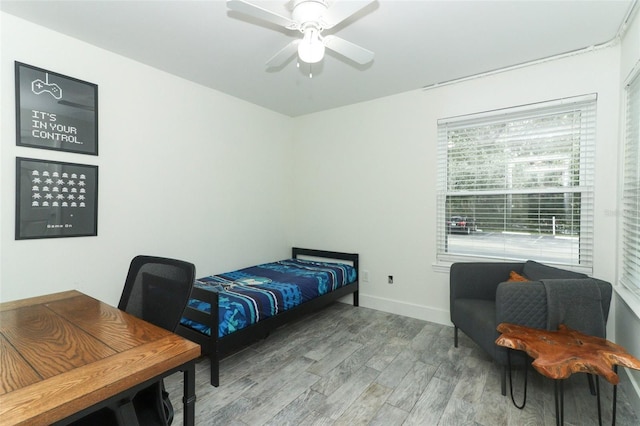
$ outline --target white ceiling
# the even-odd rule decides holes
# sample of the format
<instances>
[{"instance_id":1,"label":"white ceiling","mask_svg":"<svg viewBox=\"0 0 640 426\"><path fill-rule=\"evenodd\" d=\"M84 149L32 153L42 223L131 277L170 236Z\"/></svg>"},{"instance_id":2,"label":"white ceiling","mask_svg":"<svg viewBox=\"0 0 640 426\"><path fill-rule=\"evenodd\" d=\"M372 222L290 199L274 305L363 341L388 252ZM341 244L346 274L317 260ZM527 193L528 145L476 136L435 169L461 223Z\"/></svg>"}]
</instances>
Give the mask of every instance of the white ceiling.
<instances>
[{"instance_id":1,"label":"white ceiling","mask_svg":"<svg viewBox=\"0 0 640 426\"><path fill-rule=\"evenodd\" d=\"M203 85L290 116L296 116L381 97L602 44L615 39L634 4L634 0L574 0L534 1L378 0L329 32L375 52L375 61L365 66L342 60L339 56L329 52L321 64L313 66L313 78L308 78L308 69L298 69L294 59L279 70L267 70L264 62L299 34L228 10L224 1L131 1L113 0L91 1L13 1L1 0L0 10ZM254 1L258 5L289 17L288 1Z\"/></svg>"}]
</instances>

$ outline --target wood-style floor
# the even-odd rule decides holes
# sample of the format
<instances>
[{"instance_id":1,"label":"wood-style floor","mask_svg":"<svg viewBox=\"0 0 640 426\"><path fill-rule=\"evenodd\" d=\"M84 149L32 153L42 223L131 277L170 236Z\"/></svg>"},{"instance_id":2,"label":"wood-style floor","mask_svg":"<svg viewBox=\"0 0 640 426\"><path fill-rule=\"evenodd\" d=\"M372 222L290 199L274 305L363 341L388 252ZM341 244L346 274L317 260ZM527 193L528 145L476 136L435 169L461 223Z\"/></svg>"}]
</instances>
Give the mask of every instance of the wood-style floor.
<instances>
[{"instance_id":1,"label":"wood-style floor","mask_svg":"<svg viewBox=\"0 0 640 426\"><path fill-rule=\"evenodd\" d=\"M209 385L209 362L205 359L198 363L196 377L196 425L382 425L386 426L399 425L555 425L554 384L530 369L526 407L522 410L515 408L510 397L501 395L499 368L469 339L461 333L459 348L453 347L453 328L428 322L369 309L337 303L302 320L283 326L266 339L224 360L221 365L221 384L218 389ZM586 375L576 374L565 382L565 425L598 425L596 397L590 395ZM634 413L627 399L627 390L632 385L623 381L618 390L616 424L621 425L640 425L639 413ZM182 425L182 375L178 374L164 380L176 411L175 425ZM603 403L603 424L611 424L612 386L600 379ZM523 374L519 370L513 378L516 402L522 401Z\"/></svg>"}]
</instances>

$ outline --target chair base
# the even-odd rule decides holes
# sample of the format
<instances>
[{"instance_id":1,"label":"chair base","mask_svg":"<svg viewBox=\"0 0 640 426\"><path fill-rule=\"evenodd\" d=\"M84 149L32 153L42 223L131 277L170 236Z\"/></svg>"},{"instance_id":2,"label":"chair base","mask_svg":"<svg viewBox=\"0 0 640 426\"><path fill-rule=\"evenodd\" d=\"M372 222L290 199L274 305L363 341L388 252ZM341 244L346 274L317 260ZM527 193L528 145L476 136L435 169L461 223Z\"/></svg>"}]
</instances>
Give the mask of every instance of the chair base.
<instances>
[{"instance_id":1,"label":"chair base","mask_svg":"<svg viewBox=\"0 0 640 426\"><path fill-rule=\"evenodd\" d=\"M506 384L507 370L507 366L502 366L501 377L501 394L506 397ZM458 348L458 335L459 331L458 327L454 325L454 347Z\"/></svg>"},{"instance_id":2,"label":"chair base","mask_svg":"<svg viewBox=\"0 0 640 426\"><path fill-rule=\"evenodd\" d=\"M454 326L454 347L458 348L458 327L456 326Z\"/></svg>"}]
</instances>

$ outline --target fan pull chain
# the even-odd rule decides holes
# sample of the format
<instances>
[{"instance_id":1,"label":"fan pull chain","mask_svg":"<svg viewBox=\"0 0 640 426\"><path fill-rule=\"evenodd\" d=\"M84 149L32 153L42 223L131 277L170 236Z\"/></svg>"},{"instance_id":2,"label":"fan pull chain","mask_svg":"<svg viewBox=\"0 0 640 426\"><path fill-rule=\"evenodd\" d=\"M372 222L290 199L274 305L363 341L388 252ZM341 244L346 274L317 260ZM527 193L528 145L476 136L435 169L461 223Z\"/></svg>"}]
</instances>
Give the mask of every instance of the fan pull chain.
<instances>
[{"instance_id":1,"label":"fan pull chain","mask_svg":"<svg viewBox=\"0 0 640 426\"><path fill-rule=\"evenodd\" d=\"M309 64L309 77L310 79L313 78L312 70L312 66L313 65ZM300 68L300 61L297 61L296 63L296 67L299 68Z\"/></svg>"}]
</instances>

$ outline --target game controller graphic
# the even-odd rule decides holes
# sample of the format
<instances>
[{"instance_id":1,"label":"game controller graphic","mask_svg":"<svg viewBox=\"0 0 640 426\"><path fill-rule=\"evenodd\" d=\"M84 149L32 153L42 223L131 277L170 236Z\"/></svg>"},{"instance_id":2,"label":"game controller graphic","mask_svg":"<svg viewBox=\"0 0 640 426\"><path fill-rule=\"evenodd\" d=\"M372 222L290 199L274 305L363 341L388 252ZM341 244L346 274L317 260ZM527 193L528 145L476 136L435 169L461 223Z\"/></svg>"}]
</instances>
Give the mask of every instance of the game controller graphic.
<instances>
[{"instance_id":1,"label":"game controller graphic","mask_svg":"<svg viewBox=\"0 0 640 426\"><path fill-rule=\"evenodd\" d=\"M62 98L62 90L57 84L48 82L48 72L46 75L46 81L42 81L41 79L37 79L32 82L32 92L37 95L39 95L42 93L47 93L51 94L54 98L58 100Z\"/></svg>"}]
</instances>

